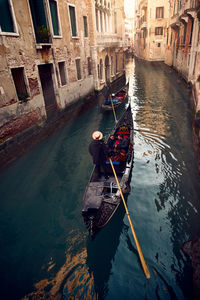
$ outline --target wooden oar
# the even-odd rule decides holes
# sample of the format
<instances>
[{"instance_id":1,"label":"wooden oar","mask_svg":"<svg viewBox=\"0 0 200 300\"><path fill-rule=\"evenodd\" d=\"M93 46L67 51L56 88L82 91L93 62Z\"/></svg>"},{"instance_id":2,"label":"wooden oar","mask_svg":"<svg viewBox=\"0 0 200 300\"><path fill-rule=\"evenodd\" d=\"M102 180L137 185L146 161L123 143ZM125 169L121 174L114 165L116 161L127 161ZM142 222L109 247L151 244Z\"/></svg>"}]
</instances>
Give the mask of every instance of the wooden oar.
<instances>
[{"instance_id":1,"label":"wooden oar","mask_svg":"<svg viewBox=\"0 0 200 300\"><path fill-rule=\"evenodd\" d=\"M111 97L111 103L112 107L115 120L115 123L117 123L117 121L114 107L113 102Z\"/></svg>"},{"instance_id":2,"label":"wooden oar","mask_svg":"<svg viewBox=\"0 0 200 300\"><path fill-rule=\"evenodd\" d=\"M116 180L123 202L130 225L132 232L136 245L140 259L143 269L144 272L147 279L151 278L150 277L150 274L146 263L140 246L135 232L131 221L128 209L126 204L125 201L120 185L114 168L111 158L109 158L110 163Z\"/></svg>"}]
</instances>

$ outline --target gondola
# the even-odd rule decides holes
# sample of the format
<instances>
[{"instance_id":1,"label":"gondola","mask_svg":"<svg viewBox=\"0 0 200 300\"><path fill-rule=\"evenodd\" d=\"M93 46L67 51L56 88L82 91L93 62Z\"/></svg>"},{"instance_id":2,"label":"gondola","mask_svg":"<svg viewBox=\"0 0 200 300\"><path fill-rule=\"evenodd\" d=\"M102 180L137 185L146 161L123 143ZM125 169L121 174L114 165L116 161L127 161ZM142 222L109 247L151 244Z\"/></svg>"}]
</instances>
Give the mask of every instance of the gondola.
<instances>
[{"instance_id":1,"label":"gondola","mask_svg":"<svg viewBox=\"0 0 200 300\"><path fill-rule=\"evenodd\" d=\"M94 237L98 231L106 225L112 217L120 204L121 200L120 192L115 179L108 157L106 163L107 173L109 174L109 178L105 180L104 176L98 179L96 167L94 167L83 197L82 210L83 221L88 229L90 236ZM119 182L121 188L124 193L128 190L129 182L129 178L133 161L134 151L133 152L134 135L133 120L130 103L127 108L120 119L117 123L114 128L110 134L114 134L116 138L115 143L119 142L117 138L118 134L122 134L129 142L127 151L125 153L123 150L117 153L111 157Z\"/></svg>"},{"instance_id":2,"label":"gondola","mask_svg":"<svg viewBox=\"0 0 200 300\"><path fill-rule=\"evenodd\" d=\"M102 103L101 108L104 111L109 111L113 110L113 106L115 110L117 108L122 104L124 99L126 98L127 94L127 87L125 87L123 88L119 91L116 93L111 95L111 99L107 99Z\"/></svg>"}]
</instances>

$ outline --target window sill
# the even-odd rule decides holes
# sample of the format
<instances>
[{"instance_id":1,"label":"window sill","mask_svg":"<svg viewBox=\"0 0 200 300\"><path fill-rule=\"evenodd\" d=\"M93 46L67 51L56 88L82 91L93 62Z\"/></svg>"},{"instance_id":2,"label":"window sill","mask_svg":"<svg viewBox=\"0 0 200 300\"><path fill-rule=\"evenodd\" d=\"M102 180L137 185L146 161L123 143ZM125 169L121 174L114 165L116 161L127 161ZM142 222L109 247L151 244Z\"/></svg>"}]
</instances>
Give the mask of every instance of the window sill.
<instances>
[{"instance_id":1,"label":"window sill","mask_svg":"<svg viewBox=\"0 0 200 300\"><path fill-rule=\"evenodd\" d=\"M64 37L61 35L53 35L53 39L62 39Z\"/></svg>"},{"instance_id":2,"label":"window sill","mask_svg":"<svg viewBox=\"0 0 200 300\"><path fill-rule=\"evenodd\" d=\"M49 48L47 47L51 48L52 47L52 43L36 43L36 49L39 50L43 48Z\"/></svg>"},{"instance_id":3,"label":"window sill","mask_svg":"<svg viewBox=\"0 0 200 300\"><path fill-rule=\"evenodd\" d=\"M23 104L26 103L32 99L29 97L28 97L24 100L20 100L18 99L19 104Z\"/></svg>"},{"instance_id":4,"label":"window sill","mask_svg":"<svg viewBox=\"0 0 200 300\"><path fill-rule=\"evenodd\" d=\"M19 34L18 33L4 32L0 32L0 35L12 37L19 37Z\"/></svg>"},{"instance_id":5,"label":"window sill","mask_svg":"<svg viewBox=\"0 0 200 300\"><path fill-rule=\"evenodd\" d=\"M59 85L60 88L65 88L67 85L67 83L63 85Z\"/></svg>"}]
</instances>

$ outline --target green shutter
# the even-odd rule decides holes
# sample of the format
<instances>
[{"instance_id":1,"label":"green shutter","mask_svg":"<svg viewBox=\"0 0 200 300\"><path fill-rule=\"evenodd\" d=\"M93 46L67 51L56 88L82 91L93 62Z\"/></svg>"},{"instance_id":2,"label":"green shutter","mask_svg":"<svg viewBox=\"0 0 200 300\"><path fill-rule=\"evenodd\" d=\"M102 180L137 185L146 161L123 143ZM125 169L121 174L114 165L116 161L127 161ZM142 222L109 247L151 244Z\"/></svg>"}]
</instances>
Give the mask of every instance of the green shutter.
<instances>
[{"instance_id":1,"label":"green shutter","mask_svg":"<svg viewBox=\"0 0 200 300\"><path fill-rule=\"evenodd\" d=\"M87 22L87 17L85 16L83 16L84 26L84 33L85 37L88 37Z\"/></svg>"},{"instance_id":2,"label":"green shutter","mask_svg":"<svg viewBox=\"0 0 200 300\"><path fill-rule=\"evenodd\" d=\"M51 15L52 23L53 27L53 31L54 35L59 35L59 27L58 20L57 5L56 1L52 0L49 0Z\"/></svg>"},{"instance_id":3,"label":"green shutter","mask_svg":"<svg viewBox=\"0 0 200 300\"><path fill-rule=\"evenodd\" d=\"M8 1L9 0L0 0L0 22L1 30L4 32L14 32L14 28L13 21L10 8Z\"/></svg>"},{"instance_id":4,"label":"green shutter","mask_svg":"<svg viewBox=\"0 0 200 300\"><path fill-rule=\"evenodd\" d=\"M71 24L72 36L77 36L76 23L75 12L75 8L71 6L69 6L70 16Z\"/></svg>"}]
</instances>

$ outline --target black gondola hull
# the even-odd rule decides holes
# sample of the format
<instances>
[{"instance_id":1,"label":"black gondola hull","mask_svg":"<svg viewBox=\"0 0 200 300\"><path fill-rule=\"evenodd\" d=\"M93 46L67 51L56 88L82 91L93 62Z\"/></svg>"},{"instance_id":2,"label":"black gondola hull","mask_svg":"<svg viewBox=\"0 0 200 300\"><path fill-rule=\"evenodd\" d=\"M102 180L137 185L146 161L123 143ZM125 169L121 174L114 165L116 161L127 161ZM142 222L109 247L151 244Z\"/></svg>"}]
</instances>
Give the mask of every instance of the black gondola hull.
<instances>
[{"instance_id":1,"label":"black gondola hull","mask_svg":"<svg viewBox=\"0 0 200 300\"><path fill-rule=\"evenodd\" d=\"M97 175L96 168L94 168L87 186L83 197L82 212L83 219L86 226L91 236L93 236L103 227L107 224L114 214L120 204L121 200L120 192L117 184L110 164L108 159L107 164L107 171L109 174L109 179L105 179L104 177L98 178ZM129 144L127 152L124 156L120 156L121 154L112 157L113 164L121 187L122 191L127 192L129 189L128 185L132 166L134 153L133 148L134 138L133 119L131 109L131 105L129 104L126 110L114 128L111 133L116 136L123 133L129 140Z\"/></svg>"}]
</instances>

